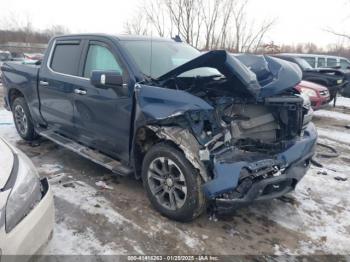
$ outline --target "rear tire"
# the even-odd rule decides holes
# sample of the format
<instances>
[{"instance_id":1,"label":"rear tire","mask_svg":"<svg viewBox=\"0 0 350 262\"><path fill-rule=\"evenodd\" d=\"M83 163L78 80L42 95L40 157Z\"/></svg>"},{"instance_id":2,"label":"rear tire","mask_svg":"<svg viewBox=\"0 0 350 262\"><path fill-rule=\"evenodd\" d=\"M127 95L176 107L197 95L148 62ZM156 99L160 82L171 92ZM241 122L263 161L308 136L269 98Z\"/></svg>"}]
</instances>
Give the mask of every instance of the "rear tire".
<instances>
[{"instance_id":1,"label":"rear tire","mask_svg":"<svg viewBox=\"0 0 350 262\"><path fill-rule=\"evenodd\" d=\"M22 97L17 97L14 101L12 105L12 111L15 125L18 133L23 139L28 141L32 141L38 138L38 134L35 131L34 126L30 112L26 102L24 98Z\"/></svg>"},{"instance_id":2,"label":"rear tire","mask_svg":"<svg viewBox=\"0 0 350 262\"><path fill-rule=\"evenodd\" d=\"M142 168L142 177L144 186L147 192L148 197L155 209L163 215L171 219L183 222L190 221L202 214L206 206L204 196L201 189L202 182L198 172L186 158L183 152L171 145L164 143L159 143L152 147L147 153L144 158Z\"/></svg>"}]
</instances>

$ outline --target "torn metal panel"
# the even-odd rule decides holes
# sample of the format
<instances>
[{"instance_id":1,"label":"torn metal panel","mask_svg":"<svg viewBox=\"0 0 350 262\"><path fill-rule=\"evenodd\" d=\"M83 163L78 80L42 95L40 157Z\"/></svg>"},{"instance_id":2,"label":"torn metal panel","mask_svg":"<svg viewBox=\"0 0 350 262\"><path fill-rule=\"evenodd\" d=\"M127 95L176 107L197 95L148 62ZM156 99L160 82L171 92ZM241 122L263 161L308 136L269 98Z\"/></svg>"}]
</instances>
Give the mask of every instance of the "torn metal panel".
<instances>
[{"instance_id":1,"label":"torn metal panel","mask_svg":"<svg viewBox=\"0 0 350 262\"><path fill-rule=\"evenodd\" d=\"M179 127L168 127L152 126L150 125L146 127L150 129L161 139L168 140L174 142L184 153L186 157L190 162L199 172L201 176L204 181L208 181L209 177L206 168L201 160L199 155L200 147L197 141L194 136L190 133L188 129L183 129Z\"/></svg>"},{"instance_id":2,"label":"torn metal panel","mask_svg":"<svg viewBox=\"0 0 350 262\"><path fill-rule=\"evenodd\" d=\"M144 115L148 120L160 120L175 117L189 111L194 111L203 110L212 111L214 108L202 99L187 92L179 90L175 90L152 86L144 85L138 85L136 92L136 96L139 108L141 108Z\"/></svg>"}]
</instances>

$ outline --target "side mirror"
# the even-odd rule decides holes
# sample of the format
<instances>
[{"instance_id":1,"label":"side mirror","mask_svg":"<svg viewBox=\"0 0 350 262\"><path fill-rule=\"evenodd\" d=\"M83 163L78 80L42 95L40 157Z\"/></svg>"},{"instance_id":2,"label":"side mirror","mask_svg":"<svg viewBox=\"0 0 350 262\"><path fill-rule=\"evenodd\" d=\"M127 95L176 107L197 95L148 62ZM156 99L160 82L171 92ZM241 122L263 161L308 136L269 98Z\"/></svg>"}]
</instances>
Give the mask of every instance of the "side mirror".
<instances>
[{"instance_id":1,"label":"side mirror","mask_svg":"<svg viewBox=\"0 0 350 262\"><path fill-rule=\"evenodd\" d=\"M99 88L117 87L120 86L120 88L123 84L123 80L122 76L119 72L113 71L101 71L96 70L92 71L90 80L91 84Z\"/></svg>"}]
</instances>

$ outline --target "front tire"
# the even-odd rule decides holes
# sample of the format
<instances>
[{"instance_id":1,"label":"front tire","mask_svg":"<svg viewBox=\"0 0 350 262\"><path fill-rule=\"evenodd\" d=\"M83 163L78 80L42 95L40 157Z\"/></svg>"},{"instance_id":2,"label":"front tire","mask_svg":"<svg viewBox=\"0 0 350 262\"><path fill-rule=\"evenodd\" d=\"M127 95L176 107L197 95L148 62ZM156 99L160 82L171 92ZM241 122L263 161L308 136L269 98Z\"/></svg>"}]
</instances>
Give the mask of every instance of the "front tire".
<instances>
[{"instance_id":1,"label":"front tire","mask_svg":"<svg viewBox=\"0 0 350 262\"><path fill-rule=\"evenodd\" d=\"M191 221L202 213L205 208L205 199L201 189L201 179L197 171L186 158L182 151L170 145L163 142L152 147L147 153L144 158L142 168L142 175L143 183L150 201L156 210L165 216L171 219L183 222Z\"/></svg>"},{"instance_id":2,"label":"front tire","mask_svg":"<svg viewBox=\"0 0 350 262\"><path fill-rule=\"evenodd\" d=\"M14 101L12 105L12 110L15 126L19 135L25 140L29 141L33 141L39 137L35 131L34 126L30 112L25 100L23 97L17 97Z\"/></svg>"}]
</instances>

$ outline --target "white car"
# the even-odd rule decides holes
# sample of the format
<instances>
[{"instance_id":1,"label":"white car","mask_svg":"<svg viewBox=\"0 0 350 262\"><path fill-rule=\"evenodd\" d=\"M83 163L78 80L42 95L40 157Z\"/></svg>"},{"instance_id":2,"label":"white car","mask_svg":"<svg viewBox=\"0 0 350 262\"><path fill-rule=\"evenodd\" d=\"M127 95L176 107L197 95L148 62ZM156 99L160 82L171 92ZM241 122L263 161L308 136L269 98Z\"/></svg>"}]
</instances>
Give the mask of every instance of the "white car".
<instances>
[{"instance_id":1,"label":"white car","mask_svg":"<svg viewBox=\"0 0 350 262\"><path fill-rule=\"evenodd\" d=\"M0 138L0 259L2 262L1 255L6 259L6 255L30 255L34 255L48 240L53 230L54 220L54 210L53 197L47 178L40 179L38 173L30 159L26 155L16 148L7 143L4 139Z\"/></svg>"}]
</instances>

